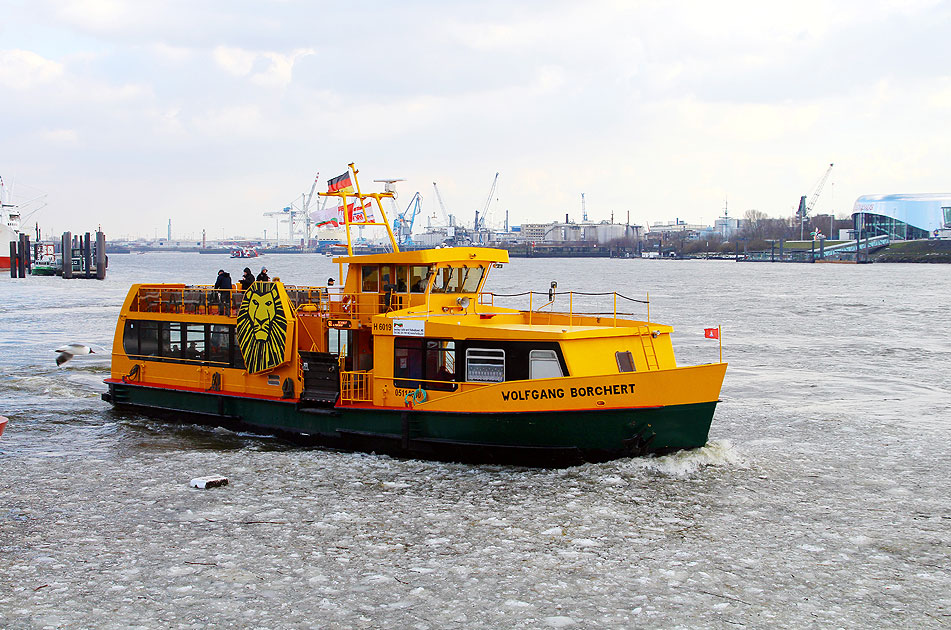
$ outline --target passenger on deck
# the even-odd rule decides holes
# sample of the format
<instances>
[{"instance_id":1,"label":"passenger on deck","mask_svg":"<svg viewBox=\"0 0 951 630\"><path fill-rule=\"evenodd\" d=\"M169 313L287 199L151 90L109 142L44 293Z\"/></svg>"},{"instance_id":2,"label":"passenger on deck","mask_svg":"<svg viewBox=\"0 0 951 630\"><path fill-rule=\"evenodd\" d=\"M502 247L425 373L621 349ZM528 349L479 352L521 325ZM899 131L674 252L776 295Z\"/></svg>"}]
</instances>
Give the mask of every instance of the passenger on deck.
<instances>
[{"instance_id":1,"label":"passenger on deck","mask_svg":"<svg viewBox=\"0 0 951 630\"><path fill-rule=\"evenodd\" d=\"M247 291L255 281L255 278L249 267L245 267L244 270L244 274L240 282L242 291Z\"/></svg>"},{"instance_id":2,"label":"passenger on deck","mask_svg":"<svg viewBox=\"0 0 951 630\"><path fill-rule=\"evenodd\" d=\"M226 314L230 312L230 294L233 287L232 280L229 272L219 269L214 288L218 290L217 296L217 300Z\"/></svg>"},{"instance_id":3,"label":"passenger on deck","mask_svg":"<svg viewBox=\"0 0 951 630\"><path fill-rule=\"evenodd\" d=\"M261 272L257 275L256 280L263 282L268 282L269 280L268 271L266 267L262 267Z\"/></svg>"}]
</instances>

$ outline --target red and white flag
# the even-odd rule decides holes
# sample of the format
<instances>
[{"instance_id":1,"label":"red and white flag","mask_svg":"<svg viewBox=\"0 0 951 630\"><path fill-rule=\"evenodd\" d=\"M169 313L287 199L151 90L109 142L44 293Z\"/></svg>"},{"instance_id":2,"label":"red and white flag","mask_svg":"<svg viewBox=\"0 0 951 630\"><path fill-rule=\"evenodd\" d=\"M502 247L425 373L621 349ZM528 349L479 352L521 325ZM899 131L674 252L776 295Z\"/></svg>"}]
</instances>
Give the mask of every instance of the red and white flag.
<instances>
[{"instance_id":1,"label":"red and white flag","mask_svg":"<svg viewBox=\"0 0 951 630\"><path fill-rule=\"evenodd\" d=\"M705 338L714 339L719 339L719 328L704 328L704 334Z\"/></svg>"}]
</instances>

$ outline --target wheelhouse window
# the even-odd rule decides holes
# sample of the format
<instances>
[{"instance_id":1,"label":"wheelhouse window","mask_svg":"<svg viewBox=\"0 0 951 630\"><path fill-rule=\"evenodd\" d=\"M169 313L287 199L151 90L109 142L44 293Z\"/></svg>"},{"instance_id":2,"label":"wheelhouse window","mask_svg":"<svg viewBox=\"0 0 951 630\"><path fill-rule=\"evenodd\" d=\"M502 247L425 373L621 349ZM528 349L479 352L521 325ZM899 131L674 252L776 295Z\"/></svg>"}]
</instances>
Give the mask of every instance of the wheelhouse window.
<instances>
[{"instance_id":1,"label":"wheelhouse window","mask_svg":"<svg viewBox=\"0 0 951 630\"><path fill-rule=\"evenodd\" d=\"M618 351L616 354L616 359L619 371L620 373L628 372L632 372L636 371L632 353L629 351Z\"/></svg>"},{"instance_id":2,"label":"wheelhouse window","mask_svg":"<svg viewBox=\"0 0 951 630\"><path fill-rule=\"evenodd\" d=\"M559 378L564 376L557 354L552 350L532 350L529 354L529 379Z\"/></svg>"},{"instance_id":3,"label":"wheelhouse window","mask_svg":"<svg viewBox=\"0 0 951 630\"><path fill-rule=\"evenodd\" d=\"M431 291L433 293L454 293L458 287L458 269L451 267L436 268L435 277Z\"/></svg>"},{"instance_id":4,"label":"wheelhouse window","mask_svg":"<svg viewBox=\"0 0 951 630\"><path fill-rule=\"evenodd\" d=\"M464 267L462 271L461 286L461 292L466 293L475 293L477 292L485 272L485 267L481 265L472 267Z\"/></svg>"},{"instance_id":5,"label":"wheelhouse window","mask_svg":"<svg viewBox=\"0 0 951 630\"><path fill-rule=\"evenodd\" d=\"M410 289L412 293L424 293L426 290L432 270L429 266L409 266L410 284Z\"/></svg>"},{"instance_id":6,"label":"wheelhouse window","mask_svg":"<svg viewBox=\"0 0 951 630\"><path fill-rule=\"evenodd\" d=\"M400 264L396 269L394 281L396 287L395 291L399 293L406 293L408 289L407 279L409 272L409 267Z\"/></svg>"},{"instance_id":7,"label":"wheelhouse window","mask_svg":"<svg viewBox=\"0 0 951 630\"><path fill-rule=\"evenodd\" d=\"M362 268L362 283L361 285L363 293L379 293L379 268L375 265L364 265Z\"/></svg>"},{"instance_id":8,"label":"wheelhouse window","mask_svg":"<svg viewBox=\"0 0 951 630\"><path fill-rule=\"evenodd\" d=\"M500 349L491 349L469 348L466 352L466 380L474 382L488 382L497 383L505 380L505 351Z\"/></svg>"}]
</instances>

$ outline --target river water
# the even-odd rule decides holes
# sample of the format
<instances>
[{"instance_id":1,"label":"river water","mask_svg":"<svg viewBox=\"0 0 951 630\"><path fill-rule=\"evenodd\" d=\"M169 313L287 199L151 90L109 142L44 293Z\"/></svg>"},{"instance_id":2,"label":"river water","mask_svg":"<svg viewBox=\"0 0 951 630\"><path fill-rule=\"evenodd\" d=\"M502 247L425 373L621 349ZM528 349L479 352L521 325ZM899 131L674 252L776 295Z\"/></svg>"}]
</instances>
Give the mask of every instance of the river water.
<instances>
[{"instance_id":1,"label":"river water","mask_svg":"<svg viewBox=\"0 0 951 630\"><path fill-rule=\"evenodd\" d=\"M237 279L244 264L222 255L160 253L113 256L106 281L0 278L0 412L11 420L0 442L0 628L498 628L951 627L951 454L951 351L948 268L936 265L823 265L644 260L518 259L489 277L496 292L545 291L554 279L560 291L617 291L638 299L650 294L651 320L673 325L679 364L717 361L719 343L703 338L703 328L722 325L723 358L730 363L708 445L696 451L555 470L426 462L298 447L267 437L160 422L137 414L118 413L100 399L109 355L79 357L57 369L52 348L72 340L111 348L115 319L132 281L212 283L220 266ZM338 269L327 257L273 254L253 262L289 283L321 284ZM202 491L189 488L189 479L210 474L226 475L229 486Z\"/></svg>"}]
</instances>

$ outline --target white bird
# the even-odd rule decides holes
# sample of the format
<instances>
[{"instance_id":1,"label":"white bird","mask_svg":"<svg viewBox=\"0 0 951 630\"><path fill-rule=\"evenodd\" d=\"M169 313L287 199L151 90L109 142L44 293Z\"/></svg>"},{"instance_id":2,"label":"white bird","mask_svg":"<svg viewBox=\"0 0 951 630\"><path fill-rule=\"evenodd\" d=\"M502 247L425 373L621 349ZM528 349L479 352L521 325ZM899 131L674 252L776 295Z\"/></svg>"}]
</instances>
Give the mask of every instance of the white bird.
<instances>
[{"instance_id":1,"label":"white bird","mask_svg":"<svg viewBox=\"0 0 951 630\"><path fill-rule=\"evenodd\" d=\"M57 366L59 366L70 360L76 355L83 355L96 353L93 349L83 344L75 343L69 343L53 351L59 353L56 359Z\"/></svg>"}]
</instances>

